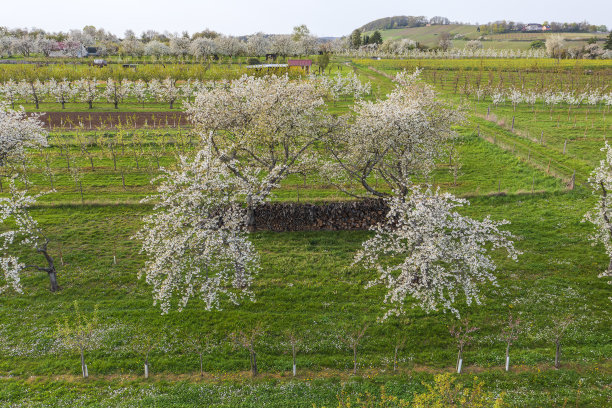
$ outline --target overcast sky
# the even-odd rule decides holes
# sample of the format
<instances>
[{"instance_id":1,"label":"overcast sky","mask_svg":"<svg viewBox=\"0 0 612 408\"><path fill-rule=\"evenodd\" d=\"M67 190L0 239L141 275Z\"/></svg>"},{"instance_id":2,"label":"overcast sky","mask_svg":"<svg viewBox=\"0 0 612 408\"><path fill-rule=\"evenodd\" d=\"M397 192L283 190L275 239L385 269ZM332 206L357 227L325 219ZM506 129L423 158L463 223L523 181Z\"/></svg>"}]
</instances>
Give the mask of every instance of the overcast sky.
<instances>
[{"instance_id":1,"label":"overcast sky","mask_svg":"<svg viewBox=\"0 0 612 408\"><path fill-rule=\"evenodd\" d=\"M503 19L527 23L549 21L588 21L593 24L612 26L612 0L553 1L547 0L444 0L411 1L407 0L253 0L88 0L0 0L0 26L13 27L36 27L51 31L64 31L89 25L102 27L121 37L126 29L132 29L138 34L147 29L174 32L188 31L192 33L207 28L227 34L243 35L261 31L268 33L289 33L295 25L306 24L313 34L320 36L341 36L374 19L398 15L444 16L453 21L480 23Z\"/></svg>"}]
</instances>

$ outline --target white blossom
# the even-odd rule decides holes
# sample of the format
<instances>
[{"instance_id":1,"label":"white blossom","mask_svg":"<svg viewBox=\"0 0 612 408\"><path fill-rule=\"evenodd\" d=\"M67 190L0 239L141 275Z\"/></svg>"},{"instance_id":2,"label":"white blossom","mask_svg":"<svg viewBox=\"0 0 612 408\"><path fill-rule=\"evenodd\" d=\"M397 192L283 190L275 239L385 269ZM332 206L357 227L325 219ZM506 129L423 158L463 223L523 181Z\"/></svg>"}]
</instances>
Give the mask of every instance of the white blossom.
<instances>
[{"instance_id":1,"label":"white blossom","mask_svg":"<svg viewBox=\"0 0 612 408\"><path fill-rule=\"evenodd\" d=\"M22 159L24 148L36 145L47 146L47 134L37 116L28 116L23 108L20 110L12 110L7 106L5 102L0 101L0 168L4 166L10 159Z\"/></svg>"},{"instance_id":2,"label":"white blossom","mask_svg":"<svg viewBox=\"0 0 612 408\"><path fill-rule=\"evenodd\" d=\"M505 250L509 258L516 260L519 253L513 246L513 234L498 229L509 221L494 221L487 217L482 222L460 214L454 209L470 203L466 200L457 198L448 193L434 192L430 189L413 186L407 195L397 194L387 201L390 209L385 223L373 228L377 235L363 243L363 248L356 255L354 263L376 271L377 278L368 283L367 287L382 284L388 289L384 301L387 311L384 316L403 313L407 297L415 298L418 306L427 312L440 309L449 310L458 315L458 311L453 305L459 293L463 292L467 304L480 303L478 285L487 282L496 283L495 271L496 265L491 256L491 252L498 249Z\"/></svg>"},{"instance_id":3,"label":"white blossom","mask_svg":"<svg viewBox=\"0 0 612 408\"><path fill-rule=\"evenodd\" d=\"M144 226L134 237L142 241L142 251L148 258L140 275L145 275L147 283L153 287L154 304L159 303L164 314L172 308L174 296L178 296L178 309L182 310L196 293L203 299L207 310L219 309L224 298L236 304L243 296L253 300L253 294L250 289L252 277L260 268L257 254L245 233L243 212L238 205L240 195L243 191L237 178L232 176L225 166L212 156L207 149L198 153L193 161L181 156L179 169L175 171L165 170L158 188L159 195L150 197L145 200L155 202L154 213L144 218Z\"/></svg>"},{"instance_id":4,"label":"white blossom","mask_svg":"<svg viewBox=\"0 0 612 408\"><path fill-rule=\"evenodd\" d=\"M0 285L0 294L11 286L17 293L22 293L22 288L20 282L20 273L27 267L18 258L10 253L14 246L37 247L39 239L41 239L41 232L36 221L29 215L28 208L35 204L37 199L41 195L31 196L27 195L26 191L18 190L15 186L14 180L12 178L9 186L10 192L9 197L0 197L0 224L3 224L10 220L15 224L14 228L10 230L0 233L0 268L4 275L4 285Z\"/></svg>"},{"instance_id":5,"label":"white blossom","mask_svg":"<svg viewBox=\"0 0 612 408\"><path fill-rule=\"evenodd\" d=\"M600 165L590 175L589 182L593 190L593 194L597 196L598 200L593 208L585 214L584 221L588 221L595 225L595 231L590 237L594 245L600 242L604 245L605 250L610 259L609 267L598 276L603 277L612 277L612 197L610 197L610 192L612 188L612 147L606 142L601 151L605 152L606 157L600 161Z\"/></svg>"},{"instance_id":6,"label":"white blossom","mask_svg":"<svg viewBox=\"0 0 612 408\"><path fill-rule=\"evenodd\" d=\"M328 148L335 160L324 169L331 180L345 178L359 182L368 193L380 196L387 196L388 192L382 191L373 185L372 179L375 174L381 177L392 188L405 192L412 183L412 178L416 176L427 176L443 153L448 142L455 134L451 127L463 120L462 111L439 100L433 88L418 80L419 71L412 74L400 73L396 78L397 87L385 99L374 102L368 101L358 101L354 108L355 117L342 133L329 142Z\"/></svg>"}]
</instances>

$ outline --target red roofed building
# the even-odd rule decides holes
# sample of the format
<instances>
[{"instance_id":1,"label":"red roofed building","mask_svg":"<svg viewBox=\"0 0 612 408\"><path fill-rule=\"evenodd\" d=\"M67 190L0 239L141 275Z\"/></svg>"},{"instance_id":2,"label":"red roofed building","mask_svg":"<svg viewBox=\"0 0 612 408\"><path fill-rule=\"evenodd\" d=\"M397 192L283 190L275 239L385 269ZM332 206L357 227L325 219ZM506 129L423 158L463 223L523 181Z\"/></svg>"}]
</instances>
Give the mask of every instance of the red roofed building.
<instances>
[{"instance_id":1,"label":"red roofed building","mask_svg":"<svg viewBox=\"0 0 612 408\"><path fill-rule=\"evenodd\" d=\"M301 67L304 69L308 72L310 71L310 67L312 66L312 60L307 59L301 60L295 60L289 59L288 62L288 66L290 67L294 66Z\"/></svg>"}]
</instances>

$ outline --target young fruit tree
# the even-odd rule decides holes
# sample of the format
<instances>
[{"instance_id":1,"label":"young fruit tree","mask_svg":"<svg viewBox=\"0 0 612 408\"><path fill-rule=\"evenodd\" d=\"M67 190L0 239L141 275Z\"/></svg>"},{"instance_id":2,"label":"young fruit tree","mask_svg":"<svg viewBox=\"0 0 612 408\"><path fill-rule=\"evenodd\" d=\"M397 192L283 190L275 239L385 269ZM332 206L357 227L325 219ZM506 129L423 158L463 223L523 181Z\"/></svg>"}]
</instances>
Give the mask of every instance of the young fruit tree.
<instances>
[{"instance_id":1,"label":"young fruit tree","mask_svg":"<svg viewBox=\"0 0 612 408\"><path fill-rule=\"evenodd\" d=\"M76 93L76 89L73 87L71 82L65 79L58 82L53 79L51 79L48 84L49 93L55 98L56 102L61 103L63 109L65 109L65 103L69 101Z\"/></svg>"},{"instance_id":2,"label":"young fruit tree","mask_svg":"<svg viewBox=\"0 0 612 408\"><path fill-rule=\"evenodd\" d=\"M462 293L468 306L473 302L480 303L478 285L486 282L497 283L493 272L497 267L490 254L498 249L505 251L510 259L516 260L519 253L514 247L512 233L498 229L509 221L494 221L487 217L482 222L463 215L454 210L470 202L439 191L413 186L408 191L407 195L399 194L387 200L389 211L385 222L372 228L376 235L363 243L363 247L355 256L354 263L375 271L379 275L366 286L384 285L387 290L383 308L387 310L382 319L392 315L402 315L409 296L413 298L418 306L427 312L440 309L460 315L453 305L458 295Z\"/></svg>"},{"instance_id":3,"label":"young fruit tree","mask_svg":"<svg viewBox=\"0 0 612 408\"><path fill-rule=\"evenodd\" d=\"M99 91L97 87L97 82L96 78L82 78L74 83L75 90L78 96L81 101L87 102L89 109L93 109L93 104L99 96Z\"/></svg>"},{"instance_id":4,"label":"young fruit tree","mask_svg":"<svg viewBox=\"0 0 612 408\"><path fill-rule=\"evenodd\" d=\"M240 179L246 187L247 225L251 231L255 226L254 210L284 178L293 173L304 173L314 166L310 151L312 146L337 128L339 122L326 112L323 97L324 91L312 81L302 80L292 80L287 77L268 76L260 78L244 76L225 87L202 88L196 96L194 102L187 105L187 111L204 144L208 146L230 172Z\"/></svg>"},{"instance_id":5,"label":"young fruit tree","mask_svg":"<svg viewBox=\"0 0 612 408\"><path fill-rule=\"evenodd\" d=\"M52 292L56 292L59 288L57 281L57 274L53 258L49 255L48 246L50 240L46 237L36 221L32 217L29 212L29 208L36 203L37 198L42 195L29 196L25 191L17 189L12 178L9 187L9 196L0 198L0 225L10 221L14 225L13 229L0 233L0 267L3 271L6 283L4 287L0 287L0 292L10 287L21 294L20 274L24 269L31 268L47 273L49 278ZM47 266L27 265L21 262L18 257L12 255L11 250L15 247L30 248L44 256Z\"/></svg>"},{"instance_id":6,"label":"young fruit tree","mask_svg":"<svg viewBox=\"0 0 612 408\"><path fill-rule=\"evenodd\" d=\"M250 329L240 329L230 335L231 341L235 348L243 348L249 352L250 368L253 378L258 375L257 358L256 348L260 339L266 333L262 325L258 323L257 325Z\"/></svg>"},{"instance_id":7,"label":"young fruit tree","mask_svg":"<svg viewBox=\"0 0 612 408\"><path fill-rule=\"evenodd\" d=\"M130 345L132 350L141 358L144 365L144 377L149 378L150 371L149 360L152 351L161 346L165 343L165 333L162 333L157 327L151 326L142 326L140 327L136 327L130 339Z\"/></svg>"},{"instance_id":8,"label":"young fruit tree","mask_svg":"<svg viewBox=\"0 0 612 408\"><path fill-rule=\"evenodd\" d=\"M510 359L509 353L510 347L519 337L522 331L521 320L518 318L514 318L510 314L508 321L502 330L499 338L506 344L505 365L505 371L509 371Z\"/></svg>"},{"instance_id":9,"label":"young fruit tree","mask_svg":"<svg viewBox=\"0 0 612 408\"><path fill-rule=\"evenodd\" d=\"M362 326L359 326L353 329L346 329L341 331L338 335L338 339L341 343L343 345L351 350L353 354L353 374L356 375L358 365L357 361L358 352L358 348L369 326L367 323Z\"/></svg>"},{"instance_id":10,"label":"young fruit tree","mask_svg":"<svg viewBox=\"0 0 612 408\"><path fill-rule=\"evenodd\" d=\"M283 346L289 348L292 356L292 373L294 377L297 375L297 353L303 350L308 349L308 344L305 340L306 334L296 329L288 329L283 332L284 341L282 342Z\"/></svg>"},{"instance_id":11,"label":"young fruit tree","mask_svg":"<svg viewBox=\"0 0 612 408\"><path fill-rule=\"evenodd\" d=\"M115 80L109 77L106 82L106 86L103 93L104 96L108 101L113 103L115 109L118 109L118 105L123 99L127 97L129 93L130 85L129 81L123 79Z\"/></svg>"},{"instance_id":12,"label":"young fruit tree","mask_svg":"<svg viewBox=\"0 0 612 408\"><path fill-rule=\"evenodd\" d=\"M74 301L74 312L69 319L66 315L61 321L56 321L56 335L65 348L79 351L83 378L88 378L88 369L85 360L85 351L94 349L99 346L103 339L103 330L101 330L98 318L98 309L97 304L91 316L88 316L80 311L77 301Z\"/></svg>"},{"instance_id":13,"label":"young fruit tree","mask_svg":"<svg viewBox=\"0 0 612 408\"><path fill-rule=\"evenodd\" d=\"M560 368L561 350L563 341L568 337L574 336L577 329L577 325L575 319L572 315L561 315L559 316L554 316L552 319L551 325L542 330L540 335L550 341L553 341L555 345L555 353L554 366L557 370Z\"/></svg>"},{"instance_id":14,"label":"young fruit tree","mask_svg":"<svg viewBox=\"0 0 612 408\"><path fill-rule=\"evenodd\" d=\"M333 159L324 169L326 174L338 187L351 195L356 195L341 186L347 182L355 182L363 187L369 194L379 197L386 197L390 195L389 189L396 190L402 195L407 195L414 176L427 176L433 168L437 160L446 154L447 144L455 135L452 126L463 121L463 112L438 100L432 87L418 80L419 70L410 75L405 72L398 74L396 78L396 87L385 99L374 102L368 101L357 102L354 108L355 118L340 132L335 133L326 140L328 150ZM379 176L383 182L379 185L376 181Z\"/></svg>"},{"instance_id":15,"label":"young fruit tree","mask_svg":"<svg viewBox=\"0 0 612 408\"><path fill-rule=\"evenodd\" d=\"M405 347L408 339L406 335L403 330L396 334L395 340L393 360L393 371L397 371L398 367L399 359L399 354ZM400 320L400 324L402 327L402 329L408 328L412 322L407 318L403 318Z\"/></svg>"},{"instance_id":16,"label":"young fruit tree","mask_svg":"<svg viewBox=\"0 0 612 408\"><path fill-rule=\"evenodd\" d=\"M141 252L146 254L147 260L139 276L146 275L146 282L153 287L154 305L159 303L164 314L170 310L173 304L181 311L196 293L205 303L205 310L220 309L222 299L237 304L242 297L254 299L250 288L253 276L259 270L259 260L256 252L246 235L243 211L239 205L243 191L239 179L231 174L227 167L206 150L201 150L192 161L181 156L177 171L163 170L163 175L153 182L159 182L158 195L147 197L144 202L154 202L153 213L144 217L144 224L134 237L142 241ZM172 301L175 297L179 297L178 302Z\"/></svg>"},{"instance_id":17,"label":"young fruit tree","mask_svg":"<svg viewBox=\"0 0 612 408\"><path fill-rule=\"evenodd\" d=\"M465 347L471 343L473 339L471 333L479 330L479 328L472 326L467 319L463 319L459 324L453 324L449 329L450 334L454 337L457 343L458 353L456 366L457 372L460 374L462 370L463 360L463 352Z\"/></svg>"},{"instance_id":18,"label":"young fruit tree","mask_svg":"<svg viewBox=\"0 0 612 408\"><path fill-rule=\"evenodd\" d=\"M591 237L594 246L601 241L610 260L607 269L598 276L612 278L612 198L610 195L612 188L612 147L606 142L604 147L601 149L606 155L605 159L601 160L599 165L591 174L589 181L594 194L598 199L593 209L586 213L584 220L592 223L595 227L595 231Z\"/></svg>"},{"instance_id":19,"label":"young fruit tree","mask_svg":"<svg viewBox=\"0 0 612 408\"><path fill-rule=\"evenodd\" d=\"M200 377L204 377L203 362L203 354L212 352L216 348L215 340L212 333L204 328L200 328L192 331L186 330L180 334L183 341L186 352L197 354L199 358Z\"/></svg>"}]
</instances>

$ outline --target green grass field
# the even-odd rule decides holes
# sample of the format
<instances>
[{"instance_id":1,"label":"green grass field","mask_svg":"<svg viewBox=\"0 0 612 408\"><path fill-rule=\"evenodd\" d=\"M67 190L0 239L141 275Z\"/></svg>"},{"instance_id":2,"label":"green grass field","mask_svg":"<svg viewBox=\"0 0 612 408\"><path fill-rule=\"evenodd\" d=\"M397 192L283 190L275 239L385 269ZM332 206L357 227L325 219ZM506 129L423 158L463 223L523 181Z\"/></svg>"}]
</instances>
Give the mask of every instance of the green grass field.
<instances>
[{"instance_id":1,"label":"green grass field","mask_svg":"<svg viewBox=\"0 0 612 408\"><path fill-rule=\"evenodd\" d=\"M383 40L410 39L428 47L437 47L440 35L445 34L449 34L452 38L456 35L463 36L461 40L453 40L453 48L463 48L465 45L465 40L473 40L483 37L483 44L485 48L500 49L519 49L524 50L529 49L531 42L541 40L545 40L550 33L543 32L531 33L516 32L497 34L489 34L478 32L476 25L463 25L452 24L448 25L436 25L425 27L400 28L384 30L379 30L382 36ZM601 33L560 33L568 43L569 47L579 47L584 45L588 39L595 38L602 43L605 39L606 35ZM372 35L373 31L363 33L366 35Z\"/></svg>"},{"instance_id":2,"label":"green grass field","mask_svg":"<svg viewBox=\"0 0 612 408\"><path fill-rule=\"evenodd\" d=\"M137 241L130 239L151 207L139 201L155 191L150 182L159 172L158 166L172 166L178 153L188 153L197 148L197 136L184 129L111 130L74 132L66 129L52 132L49 149L29 151L28 169L31 191L49 191L52 178L56 190L43 197L32 212L51 239L50 249L59 265L60 292L50 293L46 275L30 270L23 279L24 295L8 293L0 295L0 406L175 407L200 406L223 407L338 407L338 396L352 398L355 407L360 395L385 393L409 400L426 389L437 373L454 371L457 348L447 328L457 321L451 313L424 313L419 308L408 308L406 319L391 319L381 324L383 288L364 289L373 274L350 265L354 255L370 231L256 232L250 236L261 257L262 268L254 283L256 301L205 313L202 302L194 298L184 310L161 315L159 307L153 306L150 287L137 276L144 263ZM459 298L460 312L479 328L464 355L465 372L456 378L466 386L483 379L486 390L503 396L509 407L602 407L611 404L612 360L610 286L597 276L609 262L602 247L589 242L590 225L581 220L595 200L583 183L598 160L611 118L582 106L567 118L567 108L557 107L552 121L547 107L520 106L515 112L508 103L493 109L487 121L488 102L478 102L454 92L451 76L435 85L443 97L468 104L469 121L458 129L457 152L462 165L455 179L445 160L433 171L433 184L471 201L461 212L482 220L485 216L512 221L507 229L518 237L516 245L523 253L516 264L496 253L498 286L484 285L482 305L467 305ZM79 353L58 349L54 333L57 320L69 315L75 299L86 314L98 306L106 339L86 356L90 379L80 379ZM349 199L313 175L288 178L272 197L276 201L304 201L317 203ZM353 65L361 79L371 81L375 96L383 96L393 87L388 76L412 62L356 61ZM227 336L240 327L250 327L261 322L266 332L257 346L260 377L250 377L248 352L232 348ZM561 369L553 369L554 342L544 335L556 316L573 315L575 322L562 344ZM512 372L503 372L505 345L497 338L510 313L521 318L526 329L510 350ZM135 352L130 339L138 332L151 332L161 343L150 355L151 379L143 379L143 357ZM338 334L370 324L359 350L359 374L352 375L352 351L339 347ZM202 357L205 375L200 378L198 356L186 349L184 333L210 332L214 347ZM288 328L302 332L306 347L297 355L298 377L291 376L291 355L283 334ZM399 370L393 372L393 350L398 336L407 336L406 346L399 354ZM453 61L436 61L439 72L455 69ZM329 107L333 112L344 113L351 101L343 101ZM575 169L576 189L568 191L566 182ZM81 185L76 184L68 166L79 169ZM21 253L28 262L38 262L36 254ZM434 83L431 70L425 70L424 80ZM110 151L108 141L113 139L116 150ZM515 130L507 125L515 115ZM564 139L571 140L563 155ZM602 63L602 72L612 67Z\"/></svg>"}]
</instances>

